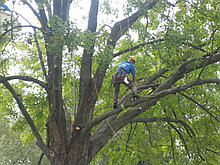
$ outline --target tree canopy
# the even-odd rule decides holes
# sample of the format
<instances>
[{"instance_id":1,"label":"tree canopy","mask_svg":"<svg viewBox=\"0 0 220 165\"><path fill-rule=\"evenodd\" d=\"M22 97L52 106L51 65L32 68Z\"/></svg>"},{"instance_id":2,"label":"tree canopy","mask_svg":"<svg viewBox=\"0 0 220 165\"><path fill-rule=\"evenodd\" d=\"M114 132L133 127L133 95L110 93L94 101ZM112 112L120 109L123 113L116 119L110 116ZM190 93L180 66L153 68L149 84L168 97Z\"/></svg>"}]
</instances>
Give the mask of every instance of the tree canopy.
<instances>
[{"instance_id":1,"label":"tree canopy","mask_svg":"<svg viewBox=\"0 0 220 165\"><path fill-rule=\"evenodd\" d=\"M81 15L79 6L82 1L62 0L36 0L32 1L26 0L9 1L5 2L15 7L11 12L13 17L17 17L25 22L20 25L15 25L9 21L0 32L1 53L0 58L0 114L1 120L10 121L10 129L20 133L24 141L35 141L42 153L38 161L39 165L44 155L52 165L123 164L219 164L220 158L220 109L219 70L220 52L220 40L219 25L220 15L219 2L214 0L141 0L107 1L91 0L87 15ZM113 109L113 88L111 84L111 79L117 68L119 62L126 59L131 55L137 57L136 68L138 77L136 84L138 97L134 97L132 92L122 87L120 94L119 108ZM26 19L27 15L22 15L16 11L16 4L28 8L32 13L36 21ZM81 28L82 21L87 23L87 28ZM84 3L82 9L86 8Z\"/></svg>"}]
</instances>

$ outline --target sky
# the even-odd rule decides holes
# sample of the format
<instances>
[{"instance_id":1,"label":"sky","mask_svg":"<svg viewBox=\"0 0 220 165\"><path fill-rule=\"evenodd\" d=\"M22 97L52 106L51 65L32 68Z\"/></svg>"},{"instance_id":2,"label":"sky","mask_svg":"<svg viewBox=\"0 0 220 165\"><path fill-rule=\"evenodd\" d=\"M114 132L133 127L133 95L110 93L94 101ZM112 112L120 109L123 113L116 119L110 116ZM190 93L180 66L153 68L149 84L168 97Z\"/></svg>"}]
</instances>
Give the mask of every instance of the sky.
<instances>
[{"instance_id":1,"label":"sky","mask_svg":"<svg viewBox=\"0 0 220 165\"><path fill-rule=\"evenodd\" d=\"M76 22L78 28L85 29L87 26L87 19L84 18L88 18L89 11L90 5L90 0L73 0L70 10L70 20ZM5 3L10 9L15 11L20 14L27 19L30 23L31 21L32 25L39 26L39 24L35 16L29 8L25 5L23 5L20 1L20 4L18 0L15 0L15 5L13 5L13 0L10 0ZM120 12L120 10L123 6L124 0L117 1L109 0L110 1L114 4L110 7L117 8ZM26 25L28 24L22 17L18 17L19 23L23 24L21 25ZM105 18L104 16L103 18L101 17L105 15L99 15L99 19L100 18L108 22L110 22L109 17ZM123 14L119 12L119 17L116 19L119 19L123 17ZM103 4L103 1L100 1L100 6L102 2Z\"/></svg>"}]
</instances>

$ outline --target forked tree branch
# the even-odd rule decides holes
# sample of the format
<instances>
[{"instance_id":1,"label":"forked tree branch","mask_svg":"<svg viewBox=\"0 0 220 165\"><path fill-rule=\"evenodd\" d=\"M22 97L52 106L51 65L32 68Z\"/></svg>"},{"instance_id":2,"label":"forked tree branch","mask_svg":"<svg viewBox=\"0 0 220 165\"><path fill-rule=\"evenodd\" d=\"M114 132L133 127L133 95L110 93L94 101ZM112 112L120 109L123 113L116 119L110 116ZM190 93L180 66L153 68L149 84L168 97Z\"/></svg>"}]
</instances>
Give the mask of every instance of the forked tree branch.
<instances>
[{"instance_id":1,"label":"forked tree branch","mask_svg":"<svg viewBox=\"0 0 220 165\"><path fill-rule=\"evenodd\" d=\"M180 92L187 89L188 88L196 85L200 85L204 83L215 83L219 84L220 80L218 79L210 79L194 81L179 87L175 88L168 89L186 73L188 73L192 71L203 67L205 62L206 62L206 59L203 59L200 64L196 65L193 62L196 60L192 60L188 62L181 65L177 70L173 72L169 78L155 90L153 94L150 95L145 97L141 97L141 98L131 102L130 100L128 101L122 101L124 105L125 108L129 107L134 107L129 110L123 114L120 118L124 117L123 122L125 126L127 123L125 119L131 117L129 118L133 118L144 112L156 103L158 99L170 94L174 94L178 92ZM122 110L121 106L119 108L111 110L107 112L96 118L90 122L88 124L85 129L85 132L89 131L92 127L98 124L109 117L115 115L119 114ZM158 72L157 76L153 76L152 78L145 82L145 80L143 84L146 85L150 83L159 77L159 76L168 71L165 67L164 69ZM207 65L210 65L216 62L220 61L220 54L211 57ZM106 132L102 129L106 129L106 124L102 124L97 130L102 130L103 132ZM132 98L132 93L128 93L127 97L124 99L127 100L126 98ZM118 119L111 121L118 123L119 118ZM98 132L94 132L94 137L91 138L97 138L95 137Z\"/></svg>"},{"instance_id":2,"label":"forked tree branch","mask_svg":"<svg viewBox=\"0 0 220 165\"><path fill-rule=\"evenodd\" d=\"M31 7L31 4L25 0L21 0L24 4L28 6L33 13L35 15L42 25L43 25L43 21L40 16L37 12L33 7L32 5Z\"/></svg>"}]
</instances>

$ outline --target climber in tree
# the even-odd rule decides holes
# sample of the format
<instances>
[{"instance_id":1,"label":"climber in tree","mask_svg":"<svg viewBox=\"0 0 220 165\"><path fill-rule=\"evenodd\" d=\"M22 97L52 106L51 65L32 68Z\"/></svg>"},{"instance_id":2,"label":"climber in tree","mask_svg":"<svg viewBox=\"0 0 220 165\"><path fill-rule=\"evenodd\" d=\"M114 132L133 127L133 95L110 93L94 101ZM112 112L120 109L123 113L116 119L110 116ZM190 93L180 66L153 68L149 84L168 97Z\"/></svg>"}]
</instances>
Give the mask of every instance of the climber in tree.
<instances>
[{"instance_id":1,"label":"climber in tree","mask_svg":"<svg viewBox=\"0 0 220 165\"><path fill-rule=\"evenodd\" d=\"M135 82L136 78L136 71L134 65L136 61L136 57L134 56L130 56L132 57L129 57L128 61L122 61L119 65L117 69L117 71L112 77L112 81L114 88L114 102L113 107L114 109L117 108L119 92L120 92L120 84L124 84L125 85L134 92L136 91L134 87ZM131 72L132 76L132 80L129 79L128 76Z\"/></svg>"},{"instance_id":2,"label":"climber in tree","mask_svg":"<svg viewBox=\"0 0 220 165\"><path fill-rule=\"evenodd\" d=\"M1 10L5 12L5 11L9 11L10 12L11 11L7 5L3 4L1 6Z\"/></svg>"}]
</instances>

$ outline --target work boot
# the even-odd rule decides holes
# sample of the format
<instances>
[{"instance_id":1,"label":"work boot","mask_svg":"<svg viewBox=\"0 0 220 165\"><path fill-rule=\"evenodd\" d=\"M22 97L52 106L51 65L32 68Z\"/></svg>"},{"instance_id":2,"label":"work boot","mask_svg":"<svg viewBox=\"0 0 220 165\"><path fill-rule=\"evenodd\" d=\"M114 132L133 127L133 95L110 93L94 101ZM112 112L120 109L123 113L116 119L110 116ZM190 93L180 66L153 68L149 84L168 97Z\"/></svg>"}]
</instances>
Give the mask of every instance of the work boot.
<instances>
[{"instance_id":1,"label":"work boot","mask_svg":"<svg viewBox=\"0 0 220 165\"><path fill-rule=\"evenodd\" d=\"M114 102L113 107L115 110L117 107L117 102Z\"/></svg>"},{"instance_id":2,"label":"work boot","mask_svg":"<svg viewBox=\"0 0 220 165\"><path fill-rule=\"evenodd\" d=\"M133 94L133 98L134 100L140 98L140 96L138 94L134 93Z\"/></svg>"}]
</instances>

